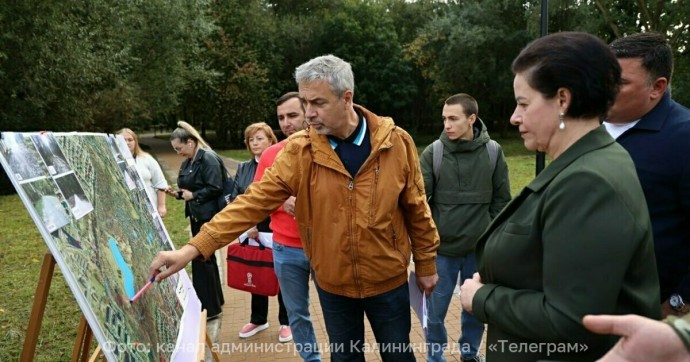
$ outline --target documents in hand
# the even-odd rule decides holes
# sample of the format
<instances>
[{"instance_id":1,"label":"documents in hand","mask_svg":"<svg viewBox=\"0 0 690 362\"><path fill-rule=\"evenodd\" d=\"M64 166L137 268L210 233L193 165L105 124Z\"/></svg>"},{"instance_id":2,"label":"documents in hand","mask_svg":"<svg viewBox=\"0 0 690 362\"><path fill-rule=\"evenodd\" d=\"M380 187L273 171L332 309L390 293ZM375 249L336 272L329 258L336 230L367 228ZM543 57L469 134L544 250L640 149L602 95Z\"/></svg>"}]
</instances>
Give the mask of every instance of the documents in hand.
<instances>
[{"instance_id":1,"label":"documents in hand","mask_svg":"<svg viewBox=\"0 0 690 362\"><path fill-rule=\"evenodd\" d=\"M411 307L417 315L419 319L426 336L428 322L427 324L428 314L427 303L427 299L423 290L420 290L416 283L416 276L414 271L411 271L409 277L408 284L410 304Z\"/></svg>"}]
</instances>

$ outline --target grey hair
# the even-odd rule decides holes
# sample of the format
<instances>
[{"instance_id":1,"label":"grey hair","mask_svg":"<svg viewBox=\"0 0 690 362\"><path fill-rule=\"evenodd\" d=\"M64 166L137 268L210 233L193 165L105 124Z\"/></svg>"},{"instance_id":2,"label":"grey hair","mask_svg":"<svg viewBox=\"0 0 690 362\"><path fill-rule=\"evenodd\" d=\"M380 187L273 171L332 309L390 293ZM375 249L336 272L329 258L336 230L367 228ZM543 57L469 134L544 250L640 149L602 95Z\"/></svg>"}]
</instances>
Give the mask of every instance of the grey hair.
<instances>
[{"instance_id":1,"label":"grey hair","mask_svg":"<svg viewBox=\"0 0 690 362\"><path fill-rule=\"evenodd\" d=\"M320 56L312 59L296 68L294 76L295 80L298 85L303 82L312 82L322 80L327 81L331 90L336 96L340 97L348 90L354 92L354 75L352 71L350 63L347 62L336 56L330 54L328 55Z\"/></svg>"}]
</instances>

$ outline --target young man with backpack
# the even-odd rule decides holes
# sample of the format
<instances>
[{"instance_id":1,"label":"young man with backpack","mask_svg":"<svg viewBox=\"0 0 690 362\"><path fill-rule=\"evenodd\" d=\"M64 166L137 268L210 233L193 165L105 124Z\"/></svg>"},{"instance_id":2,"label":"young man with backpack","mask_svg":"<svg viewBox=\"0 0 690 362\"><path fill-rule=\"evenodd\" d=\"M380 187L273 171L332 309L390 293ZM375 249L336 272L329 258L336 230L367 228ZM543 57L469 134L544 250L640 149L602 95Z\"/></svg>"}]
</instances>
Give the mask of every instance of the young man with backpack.
<instances>
[{"instance_id":1,"label":"young man with backpack","mask_svg":"<svg viewBox=\"0 0 690 362\"><path fill-rule=\"evenodd\" d=\"M461 281L472 277L477 270L474 252L476 241L491 221L511 199L507 165L499 145L489 137L486 127L478 116L478 107L476 99L462 92L446 99L442 114L444 130L440 137L422 152L421 165L427 199L431 208L433 219L437 226L441 242L436 261L439 279L430 299L427 337L428 361L446 361L443 352L448 349L448 339L444 321L460 273ZM460 349L463 361L482 361L479 351L485 325L463 310L461 324Z\"/></svg>"}]
</instances>

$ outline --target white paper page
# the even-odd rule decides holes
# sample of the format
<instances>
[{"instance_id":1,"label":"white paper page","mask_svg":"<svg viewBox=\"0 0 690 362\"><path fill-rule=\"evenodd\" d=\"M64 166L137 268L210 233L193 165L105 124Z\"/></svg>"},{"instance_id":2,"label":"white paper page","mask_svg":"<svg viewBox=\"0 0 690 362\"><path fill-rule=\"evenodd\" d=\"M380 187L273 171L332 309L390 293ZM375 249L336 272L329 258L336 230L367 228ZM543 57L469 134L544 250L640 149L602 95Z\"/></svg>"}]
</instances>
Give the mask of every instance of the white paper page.
<instances>
[{"instance_id":1,"label":"white paper page","mask_svg":"<svg viewBox=\"0 0 690 362\"><path fill-rule=\"evenodd\" d=\"M267 232L259 232L259 238L261 242L261 244L268 248L272 248L273 238L272 240L273 233ZM247 232L242 233L238 238L240 242L244 242L248 237ZM259 246L259 243L253 239L249 239L249 245L255 246Z\"/></svg>"},{"instance_id":2,"label":"white paper page","mask_svg":"<svg viewBox=\"0 0 690 362\"><path fill-rule=\"evenodd\" d=\"M409 276L408 285L410 300L410 305L411 307L417 315L424 331L426 335L428 324L428 312L427 299L425 296L423 291L419 289L416 283L416 276L414 271L411 271Z\"/></svg>"}]
</instances>

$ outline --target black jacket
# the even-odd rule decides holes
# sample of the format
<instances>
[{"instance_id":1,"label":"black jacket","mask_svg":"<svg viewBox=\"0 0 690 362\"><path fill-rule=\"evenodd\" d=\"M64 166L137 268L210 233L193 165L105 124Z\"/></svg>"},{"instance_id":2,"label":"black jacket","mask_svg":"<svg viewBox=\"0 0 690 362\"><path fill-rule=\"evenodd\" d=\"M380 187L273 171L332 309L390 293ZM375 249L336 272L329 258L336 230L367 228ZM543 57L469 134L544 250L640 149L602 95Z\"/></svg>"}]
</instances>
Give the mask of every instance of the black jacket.
<instances>
[{"instance_id":1,"label":"black jacket","mask_svg":"<svg viewBox=\"0 0 690 362\"><path fill-rule=\"evenodd\" d=\"M231 196L231 200L233 200L239 195L244 194L249 185L253 183L258 164L254 158L253 158L239 164L235 175L235 179Z\"/></svg>"},{"instance_id":2,"label":"black jacket","mask_svg":"<svg viewBox=\"0 0 690 362\"><path fill-rule=\"evenodd\" d=\"M223 169L217 156L211 151L199 149L192 162L189 158L183 162L180 169L177 182L180 189L186 189L192 192L194 197L191 201L186 202L185 209L185 216L190 217L197 221L209 220L218 212L217 199L221 196L224 176L223 175Z\"/></svg>"},{"instance_id":3,"label":"black jacket","mask_svg":"<svg viewBox=\"0 0 690 362\"><path fill-rule=\"evenodd\" d=\"M233 190L231 196L231 200L233 200L239 195L244 194L248 187L253 183L258 164L258 162L253 158L239 164L237 171L235 175ZM257 225L257 229L261 232L272 232L269 226L270 222L270 216Z\"/></svg>"}]
</instances>

